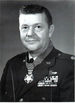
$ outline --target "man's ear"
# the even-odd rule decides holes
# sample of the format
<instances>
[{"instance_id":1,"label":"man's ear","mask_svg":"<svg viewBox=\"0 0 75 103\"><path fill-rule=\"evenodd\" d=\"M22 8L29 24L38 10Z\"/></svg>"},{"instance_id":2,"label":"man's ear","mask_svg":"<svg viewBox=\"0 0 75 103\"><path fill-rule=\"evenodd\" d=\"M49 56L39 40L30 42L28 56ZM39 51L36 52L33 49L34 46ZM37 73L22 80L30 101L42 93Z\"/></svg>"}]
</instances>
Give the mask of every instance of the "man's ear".
<instances>
[{"instance_id":1,"label":"man's ear","mask_svg":"<svg viewBox=\"0 0 75 103\"><path fill-rule=\"evenodd\" d=\"M54 24L50 25L49 32L49 37L51 37L54 31L54 25L52 25Z\"/></svg>"},{"instance_id":2,"label":"man's ear","mask_svg":"<svg viewBox=\"0 0 75 103\"><path fill-rule=\"evenodd\" d=\"M20 32L20 18L18 18L19 24L19 28L18 26Z\"/></svg>"}]
</instances>

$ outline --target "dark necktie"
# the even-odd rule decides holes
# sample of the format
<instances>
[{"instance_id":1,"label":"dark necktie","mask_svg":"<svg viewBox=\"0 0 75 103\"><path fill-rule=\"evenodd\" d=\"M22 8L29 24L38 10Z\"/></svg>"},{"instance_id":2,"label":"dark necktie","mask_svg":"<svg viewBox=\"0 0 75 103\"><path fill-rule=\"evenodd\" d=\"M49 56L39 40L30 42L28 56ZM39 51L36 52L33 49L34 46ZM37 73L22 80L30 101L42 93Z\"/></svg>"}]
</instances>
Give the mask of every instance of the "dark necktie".
<instances>
[{"instance_id":1,"label":"dark necktie","mask_svg":"<svg viewBox=\"0 0 75 103\"><path fill-rule=\"evenodd\" d=\"M27 62L30 63L34 63L32 62L34 61L32 57L30 60L28 58Z\"/></svg>"}]
</instances>

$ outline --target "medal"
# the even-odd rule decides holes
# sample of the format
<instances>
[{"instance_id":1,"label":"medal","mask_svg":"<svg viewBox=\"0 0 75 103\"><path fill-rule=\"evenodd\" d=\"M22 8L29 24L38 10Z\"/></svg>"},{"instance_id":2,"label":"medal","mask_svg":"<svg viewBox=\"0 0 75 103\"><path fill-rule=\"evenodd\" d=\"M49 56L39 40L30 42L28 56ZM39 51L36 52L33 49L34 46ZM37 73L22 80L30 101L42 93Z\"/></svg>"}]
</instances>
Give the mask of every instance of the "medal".
<instances>
[{"instance_id":1,"label":"medal","mask_svg":"<svg viewBox=\"0 0 75 103\"><path fill-rule=\"evenodd\" d=\"M27 63L26 61L26 66L28 71L28 75L27 73L25 77L24 76L24 81L28 84L32 82L34 78L33 74L32 74L34 67L33 63Z\"/></svg>"},{"instance_id":2,"label":"medal","mask_svg":"<svg viewBox=\"0 0 75 103\"><path fill-rule=\"evenodd\" d=\"M34 78L33 75L34 74L26 74L25 79L24 77L24 81L28 84L32 82Z\"/></svg>"}]
</instances>

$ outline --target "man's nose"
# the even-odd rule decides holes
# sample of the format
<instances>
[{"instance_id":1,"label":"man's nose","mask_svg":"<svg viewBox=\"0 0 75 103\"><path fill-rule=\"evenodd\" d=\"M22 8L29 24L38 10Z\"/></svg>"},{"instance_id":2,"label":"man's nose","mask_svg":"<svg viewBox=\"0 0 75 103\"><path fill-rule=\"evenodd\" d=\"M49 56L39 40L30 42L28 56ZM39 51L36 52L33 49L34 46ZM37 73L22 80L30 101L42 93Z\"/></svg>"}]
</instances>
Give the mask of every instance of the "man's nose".
<instances>
[{"instance_id":1,"label":"man's nose","mask_svg":"<svg viewBox=\"0 0 75 103\"><path fill-rule=\"evenodd\" d=\"M30 27L27 33L28 36L32 36L34 33L34 31L32 27Z\"/></svg>"}]
</instances>

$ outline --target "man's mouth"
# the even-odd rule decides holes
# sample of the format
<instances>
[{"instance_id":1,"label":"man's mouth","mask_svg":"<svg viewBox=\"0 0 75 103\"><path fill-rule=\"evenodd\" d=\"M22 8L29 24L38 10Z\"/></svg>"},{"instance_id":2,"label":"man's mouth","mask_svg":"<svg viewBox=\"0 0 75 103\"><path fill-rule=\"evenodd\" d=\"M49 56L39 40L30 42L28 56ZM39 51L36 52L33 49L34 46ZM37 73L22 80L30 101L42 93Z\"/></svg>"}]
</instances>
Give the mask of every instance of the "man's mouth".
<instances>
[{"instance_id":1,"label":"man's mouth","mask_svg":"<svg viewBox=\"0 0 75 103\"><path fill-rule=\"evenodd\" d=\"M30 39L26 40L28 39L24 40L29 43L33 43L37 41L39 40L34 39Z\"/></svg>"}]
</instances>

